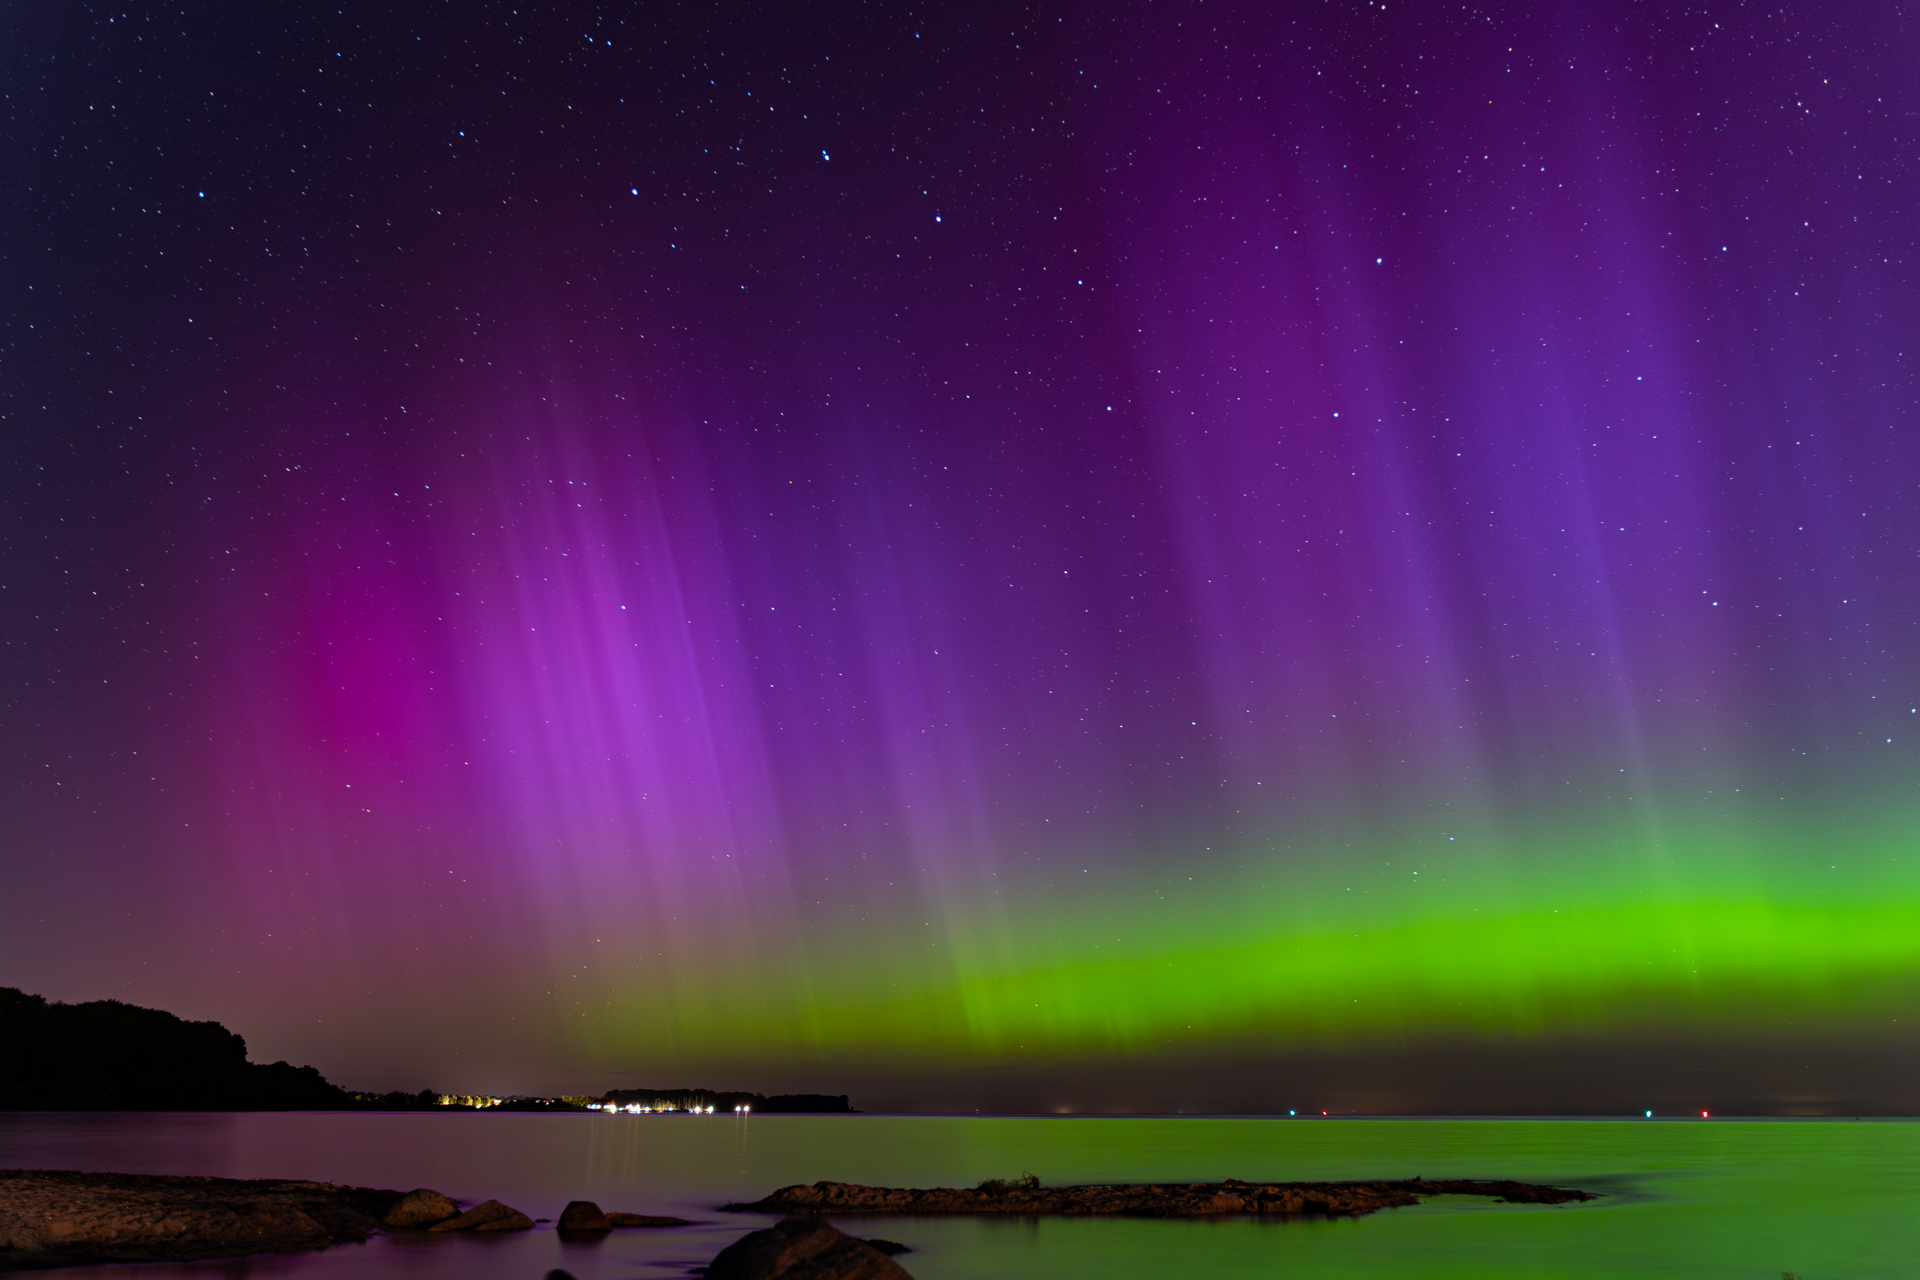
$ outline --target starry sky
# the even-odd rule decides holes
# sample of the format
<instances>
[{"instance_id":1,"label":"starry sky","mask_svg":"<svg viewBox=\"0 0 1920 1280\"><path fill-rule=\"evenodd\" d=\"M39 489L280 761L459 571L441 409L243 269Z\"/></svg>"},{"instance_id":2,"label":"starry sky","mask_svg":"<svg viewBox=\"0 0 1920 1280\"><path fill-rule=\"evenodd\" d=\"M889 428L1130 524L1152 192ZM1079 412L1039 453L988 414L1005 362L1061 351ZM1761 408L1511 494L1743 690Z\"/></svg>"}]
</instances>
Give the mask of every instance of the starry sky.
<instances>
[{"instance_id":1,"label":"starry sky","mask_svg":"<svg viewBox=\"0 0 1920 1280\"><path fill-rule=\"evenodd\" d=\"M1125 0L1110 4L341 4L16 4L0 15L0 867L0 982L66 1000L115 997L227 1023L264 1059L310 1062L347 1087L552 1092L652 1085L845 1092L876 1108L1568 1109L1737 1103L1772 1110L1920 1108L1920 514L1916 514L1920 65L1911 13L1899 4L1379 4L1364 0Z\"/></svg>"}]
</instances>

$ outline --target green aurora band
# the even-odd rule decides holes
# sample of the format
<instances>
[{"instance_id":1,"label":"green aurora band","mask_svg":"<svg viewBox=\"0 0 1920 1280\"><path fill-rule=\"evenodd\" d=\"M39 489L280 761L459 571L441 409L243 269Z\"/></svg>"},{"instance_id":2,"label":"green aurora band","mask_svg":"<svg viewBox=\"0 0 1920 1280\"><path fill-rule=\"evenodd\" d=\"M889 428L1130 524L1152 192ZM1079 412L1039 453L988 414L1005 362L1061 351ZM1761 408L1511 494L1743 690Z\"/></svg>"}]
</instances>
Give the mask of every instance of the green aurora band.
<instances>
[{"instance_id":1,"label":"green aurora band","mask_svg":"<svg viewBox=\"0 0 1920 1280\"><path fill-rule=\"evenodd\" d=\"M1319 855L1213 847L1204 861L1167 856L1162 871L1104 887L1035 882L920 920L819 929L780 965L715 958L698 980L611 986L601 994L616 1016L587 1037L597 1054L707 1058L812 1053L947 1062L1239 1044L1283 1051L1463 1036L1493 1038L1887 1025L1907 1015L1920 991L1920 868L1910 803L1856 806L1819 824L1789 822L1742 801L1718 800L1648 823L1577 814L1504 832L1456 822L1451 840L1359 826L1323 842Z\"/></svg>"}]
</instances>

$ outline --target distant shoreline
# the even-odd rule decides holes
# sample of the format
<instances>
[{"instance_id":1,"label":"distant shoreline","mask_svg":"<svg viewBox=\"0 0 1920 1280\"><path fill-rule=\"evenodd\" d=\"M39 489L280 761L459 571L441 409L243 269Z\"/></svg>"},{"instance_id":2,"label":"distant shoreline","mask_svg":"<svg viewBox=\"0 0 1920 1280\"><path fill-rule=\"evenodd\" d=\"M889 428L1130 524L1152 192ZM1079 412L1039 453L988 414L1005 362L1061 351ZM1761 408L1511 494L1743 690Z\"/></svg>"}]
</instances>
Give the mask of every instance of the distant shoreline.
<instances>
[{"instance_id":1,"label":"distant shoreline","mask_svg":"<svg viewBox=\"0 0 1920 1280\"><path fill-rule=\"evenodd\" d=\"M0 1039L11 1051L0 1063L0 1111L329 1111L352 1112L479 1110L557 1113L620 1110L851 1113L847 1095L776 1094L696 1088L618 1089L595 1095L520 1095L452 1094L432 1089L378 1093L340 1089L313 1067L249 1061L245 1039L215 1021L188 1022L168 1012L107 1000L67 1004L9 987L0 987Z\"/></svg>"}]
</instances>

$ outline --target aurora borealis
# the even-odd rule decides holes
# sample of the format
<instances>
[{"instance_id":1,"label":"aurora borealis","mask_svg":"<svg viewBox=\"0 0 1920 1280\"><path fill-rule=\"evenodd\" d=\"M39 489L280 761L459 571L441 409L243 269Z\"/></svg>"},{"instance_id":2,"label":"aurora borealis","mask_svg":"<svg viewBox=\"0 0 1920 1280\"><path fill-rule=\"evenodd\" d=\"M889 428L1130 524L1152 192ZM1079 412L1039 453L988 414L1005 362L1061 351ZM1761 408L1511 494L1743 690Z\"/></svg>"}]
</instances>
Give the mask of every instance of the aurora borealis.
<instances>
[{"instance_id":1,"label":"aurora borealis","mask_svg":"<svg viewBox=\"0 0 1920 1280\"><path fill-rule=\"evenodd\" d=\"M1694 1098L1705 1084L1661 1076L1680 1044L1753 1067L1710 1099L1911 1108L1920 949L1920 529L1915 404L1920 59L1899 6L1446 6L1155 0L1121 5L364 6L290 17L260 5L14 6L7 30L0 603L6 788L0 982L72 1001L111 996L220 1022L351 1087L543 1092L640 1084L867 1093L865 1106L1179 1106L1181 1073L1233 1071L1236 1107L1322 1106L1364 1057L1372 1103L1450 1106L1423 1063L1636 1053L1632 1097Z\"/></svg>"}]
</instances>

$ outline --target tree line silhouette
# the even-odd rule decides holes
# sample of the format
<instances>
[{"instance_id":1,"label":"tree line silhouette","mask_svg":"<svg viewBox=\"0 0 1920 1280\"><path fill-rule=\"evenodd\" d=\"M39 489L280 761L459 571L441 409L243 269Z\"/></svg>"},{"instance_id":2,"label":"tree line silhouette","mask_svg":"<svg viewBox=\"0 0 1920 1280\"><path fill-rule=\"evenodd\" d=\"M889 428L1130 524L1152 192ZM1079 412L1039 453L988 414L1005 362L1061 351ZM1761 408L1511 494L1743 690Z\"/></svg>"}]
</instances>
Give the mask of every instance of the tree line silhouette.
<instances>
[{"instance_id":1,"label":"tree line silhouette","mask_svg":"<svg viewBox=\"0 0 1920 1280\"><path fill-rule=\"evenodd\" d=\"M215 1021L188 1022L170 1013L107 999L66 1005L12 988L0 988L0 1109L174 1110L337 1109L362 1106L310 1066L250 1063L244 1039Z\"/></svg>"}]
</instances>

